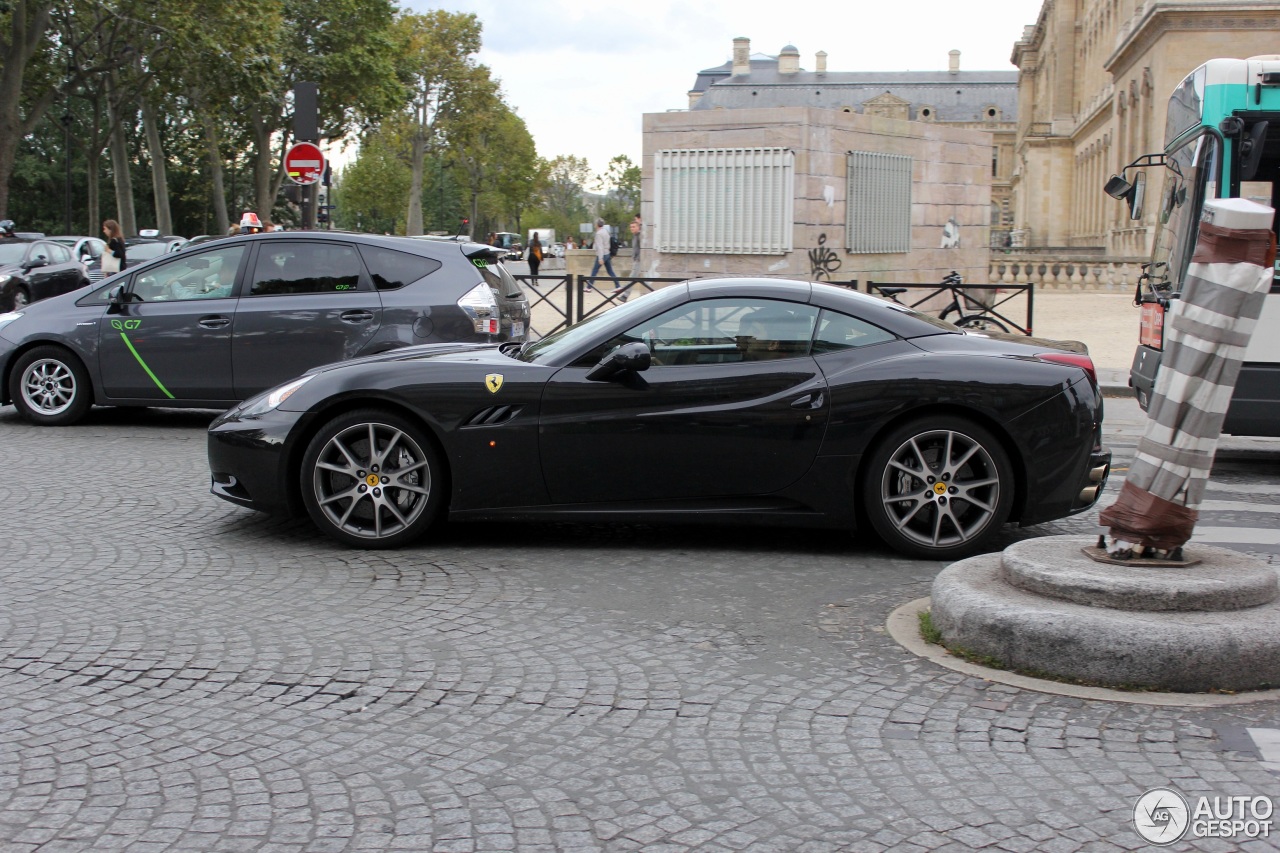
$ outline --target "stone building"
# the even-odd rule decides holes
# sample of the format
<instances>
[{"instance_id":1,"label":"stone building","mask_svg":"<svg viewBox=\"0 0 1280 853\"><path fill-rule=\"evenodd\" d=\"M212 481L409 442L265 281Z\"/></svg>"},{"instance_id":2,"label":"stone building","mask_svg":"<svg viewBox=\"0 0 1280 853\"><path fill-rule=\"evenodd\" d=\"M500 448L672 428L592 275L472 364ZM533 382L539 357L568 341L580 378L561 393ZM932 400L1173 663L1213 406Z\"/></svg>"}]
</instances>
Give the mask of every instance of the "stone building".
<instances>
[{"instance_id":1,"label":"stone building","mask_svg":"<svg viewBox=\"0 0 1280 853\"><path fill-rule=\"evenodd\" d=\"M802 69L798 50L788 44L776 57L751 53L748 39L734 39L733 60L698 73L686 110L644 116L643 199L655 252L649 269L663 274L760 273L822 278L897 281L935 281L954 268L977 280L985 280L992 231L1006 225L1016 106L1016 72L961 72L959 51L952 51L947 72L836 72L828 70L825 52L816 54L814 72Z\"/></svg>"},{"instance_id":2,"label":"stone building","mask_svg":"<svg viewBox=\"0 0 1280 853\"><path fill-rule=\"evenodd\" d=\"M1026 27L1011 56L1018 69L1018 109L1012 188L1016 243L1013 255L993 258L993 280L1032 281L1050 284L1132 286L1139 264L1150 252L1158 204L1149 204L1143 221L1129 221L1125 206L1102 193L1106 178L1141 155L1162 150L1168 98L1185 75L1210 58L1245 57L1280 52L1280 2L1206 2L1202 0L1045 0L1035 24ZM1157 195L1164 178L1158 168L1148 173L1149 193Z\"/></svg>"}]
</instances>

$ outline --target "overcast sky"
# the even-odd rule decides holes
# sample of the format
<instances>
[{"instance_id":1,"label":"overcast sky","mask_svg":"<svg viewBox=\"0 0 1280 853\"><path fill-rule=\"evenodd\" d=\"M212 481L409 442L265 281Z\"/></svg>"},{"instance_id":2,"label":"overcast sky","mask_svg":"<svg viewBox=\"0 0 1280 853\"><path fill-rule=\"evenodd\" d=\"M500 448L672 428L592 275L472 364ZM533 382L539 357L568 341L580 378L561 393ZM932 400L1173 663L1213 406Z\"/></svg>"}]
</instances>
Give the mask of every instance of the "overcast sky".
<instances>
[{"instance_id":1,"label":"overcast sky","mask_svg":"<svg viewBox=\"0 0 1280 853\"><path fill-rule=\"evenodd\" d=\"M507 101L527 123L540 155L549 158L564 154L587 156L595 172L603 172L611 156L625 154L638 164L642 148L641 118L644 113L686 108L697 71L731 60L733 38L749 37L752 53L775 55L788 43L799 48L802 69L813 70L816 51L827 51L829 71L946 70L949 50L960 50L962 70L1015 70L1008 59L1025 26L1036 22L1042 0L990 0L979 4L944 0L847 0L843 2L768 0L648 0L633 3L554 0L401 0L403 7L419 12L434 8L475 13L483 24L483 47L479 57L501 82Z\"/></svg>"}]
</instances>

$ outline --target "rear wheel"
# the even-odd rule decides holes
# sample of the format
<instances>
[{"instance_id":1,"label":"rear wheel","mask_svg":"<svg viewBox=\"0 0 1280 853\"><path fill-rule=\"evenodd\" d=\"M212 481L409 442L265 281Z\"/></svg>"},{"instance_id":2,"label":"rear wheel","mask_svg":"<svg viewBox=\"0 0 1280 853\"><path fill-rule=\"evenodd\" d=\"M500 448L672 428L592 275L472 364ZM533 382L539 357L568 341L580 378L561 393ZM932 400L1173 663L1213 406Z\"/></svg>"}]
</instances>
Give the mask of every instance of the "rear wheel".
<instances>
[{"instance_id":1,"label":"rear wheel","mask_svg":"<svg viewBox=\"0 0 1280 853\"><path fill-rule=\"evenodd\" d=\"M312 439L303 458L301 473L302 496L308 513L322 531L345 544L366 548L386 548L404 545L421 535L437 518L444 499L444 472L437 453L423 429L401 416L378 410L359 410L340 416L327 424Z\"/></svg>"},{"instance_id":2,"label":"rear wheel","mask_svg":"<svg viewBox=\"0 0 1280 853\"><path fill-rule=\"evenodd\" d=\"M29 305L31 301L30 295L25 286L18 285L14 291L13 304L13 310L17 311L21 310Z\"/></svg>"},{"instance_id":3,"label":"rear wheel","mask_svg":"<svg viewBox=\"0 0 1280 853\"><path fill-rule=\"evenodd\" d=\"M34 348L19 358L10 377L10 396L20 416L32 423L51 426L68 425L81 420L91 407L93 393L88 373L79 360L70 352L58 346L47 345Z\"/></svg>"},{"instance_id":4,"label":"rear wheel","mask_svg":"<svg viewBox=\"0 0 1280 853\"><path fill-rule=\"evenodd\" d=\"M998 532L1010 515L1014 494L1013 471L1007 454L992 433L975 423L958 417L924 417L901 425L877 444L870 457L862 492L869 521L884 541L896 550L913 556L940 560L960 557L977 551Z\"/></svg>"},{"instance_id":5,"label":"rear wheel","mask_svg":"<svg viewBox=\"0 0 1280 853\"><path fill-rule=\"evenodd\" d=\"M957 327L982 331L992 331L1009 332L1009 328L1003 323L990 315L980 314L963 316L954 322Z\"/></svg>"}]
</instances>

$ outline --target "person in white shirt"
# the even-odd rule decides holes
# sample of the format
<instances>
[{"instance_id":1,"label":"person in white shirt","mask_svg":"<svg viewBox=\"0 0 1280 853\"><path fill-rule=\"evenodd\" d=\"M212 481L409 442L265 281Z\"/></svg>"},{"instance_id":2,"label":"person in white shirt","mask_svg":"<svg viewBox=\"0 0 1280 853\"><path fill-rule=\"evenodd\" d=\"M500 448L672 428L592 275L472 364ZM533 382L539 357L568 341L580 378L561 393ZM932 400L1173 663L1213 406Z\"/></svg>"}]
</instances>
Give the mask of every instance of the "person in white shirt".
<instances>
[{"instance_id":1,"label":"person in white shirt","mask_svg":"<svg viewBox=\"0 0 1280 853\"><path fill-rule=\"evenodd\" d=\"M612 267L610 251L611 233L602 218L597 218L596 223L597 229L595 233L593 246L596 257L591 274L593 280L603 265L615 283L614 295L620 295L621 301L626 302L627 295Z\"/></svg>"}]
</instances>

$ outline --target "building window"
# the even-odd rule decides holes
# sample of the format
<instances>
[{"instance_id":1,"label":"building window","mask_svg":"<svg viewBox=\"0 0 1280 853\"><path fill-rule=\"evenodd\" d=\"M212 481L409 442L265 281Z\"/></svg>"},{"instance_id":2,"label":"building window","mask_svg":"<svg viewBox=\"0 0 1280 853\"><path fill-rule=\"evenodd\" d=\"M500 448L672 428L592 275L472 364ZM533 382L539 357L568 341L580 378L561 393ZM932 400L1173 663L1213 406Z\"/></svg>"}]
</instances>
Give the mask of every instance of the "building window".
<instances>
[{"instance_id":1,"label":"building window","mask_svg":"<svg viewBox=\"0 0 1280 853\"><path fill-rule=\"evenodd\" d=\"M664 150L655 155L656 246L659 252L718 254L782 254L791 251L794 202L794 154L787 148L734 148L724 149Z\"/></svg>"},{"instance_id":2,"label":"building window","mask_svg":"<svg viewBox=\"0 0 1280 853\"><path fill-rule=\"evenodd\" d=\"M846 244L850 253L905 253L910 251L912 159L908 156L868 152L849 152L846 216Z\"/></svg>"}]
</instances>

